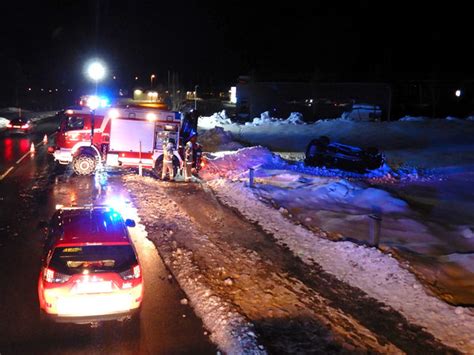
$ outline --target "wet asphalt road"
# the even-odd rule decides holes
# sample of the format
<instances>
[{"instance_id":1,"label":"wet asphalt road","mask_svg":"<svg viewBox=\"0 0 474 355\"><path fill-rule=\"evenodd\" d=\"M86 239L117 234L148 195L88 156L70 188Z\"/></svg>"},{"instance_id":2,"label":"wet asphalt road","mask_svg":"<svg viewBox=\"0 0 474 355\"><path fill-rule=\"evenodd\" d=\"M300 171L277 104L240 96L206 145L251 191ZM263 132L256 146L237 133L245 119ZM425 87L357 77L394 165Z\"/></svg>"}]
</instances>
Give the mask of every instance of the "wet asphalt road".
<instances>
[{"instance_id":1,"label":"wet asphalt road","mask_svg":"<svg viewBox=\"0 0 474 355\"><path fill-rule=\"evenodd\" d=\"M154 246L139 228L130 231L138 252L144 275L145 293L139 326L129 322L103 322L95 329L87 325L40 323L39 317L36 286L40 269L43 235L37 227L39 221L48 220L54 211L56 204L85 203L105 201L110 197L119 195L124 199L129 198L119 182L119 176L104 172L94 177L76 177L70 171L56 168L41 141L45 133L51 135L58 124L52 119L40 123L30 136L10 136L0 133L0 177L9 170L0 183L0 354L14 353L75 354L95 354L104 353L137 354L216 353L216 348L208 339L200 319L195 316L190 306L180 304L185 296L163 264ZM35 155L28 153L32 141L37 146Z\"/></svg>"}]
</instances>

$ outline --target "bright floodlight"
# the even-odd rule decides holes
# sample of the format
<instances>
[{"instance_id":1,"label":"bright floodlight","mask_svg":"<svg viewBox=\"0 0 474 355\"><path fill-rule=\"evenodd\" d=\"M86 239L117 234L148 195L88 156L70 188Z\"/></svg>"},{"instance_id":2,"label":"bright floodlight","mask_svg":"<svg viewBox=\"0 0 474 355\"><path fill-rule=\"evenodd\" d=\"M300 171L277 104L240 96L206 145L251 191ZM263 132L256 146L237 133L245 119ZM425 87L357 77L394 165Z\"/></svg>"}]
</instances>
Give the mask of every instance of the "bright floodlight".
<instances>
[{"instance_id":1,"label":"bright floodlight","mask_svg":"<svg viewBox=\"0 0 474 355\"><path fill-rule=\"evenodd\" d=\"M101 80L105 77L106 71L105 66L101 63L97 61L90 63L88 67L87 68L87 74L92 80L97 82Z\"/></svg>"},{"instance_id":2,"label":"bright floodlight","mask_svg":"<svg viewBox=\"0 0 474 355\"><path fill-rule=\"evenodd\" d=\"M456 97L460 97L462 93L461 90L460 91L459 89L455 91L455 95Z\"/></svg>"},{"instance_id":3,"label":"bright floodlight","mask_svg":"<svg viewBox=\"0 0 474 355\"><path fill-rule=\"evenodd\" d=\"M98 96L92 95L87 100L87 105L90 109L94 110L98 108L100 105L100 100Z\"/></svg>"}]
</instances>

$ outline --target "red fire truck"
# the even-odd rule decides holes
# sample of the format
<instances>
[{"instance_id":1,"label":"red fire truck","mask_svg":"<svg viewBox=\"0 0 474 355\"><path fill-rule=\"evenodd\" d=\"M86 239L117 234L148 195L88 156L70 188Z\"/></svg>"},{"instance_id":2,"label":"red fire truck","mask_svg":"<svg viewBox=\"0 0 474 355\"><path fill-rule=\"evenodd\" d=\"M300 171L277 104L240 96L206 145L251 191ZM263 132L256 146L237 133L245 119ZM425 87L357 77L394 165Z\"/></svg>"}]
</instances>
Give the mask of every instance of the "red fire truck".
<instances>
[{"instance_id":1,"label":"red fire truck","mask_svg":"<svg viewBox=\"0 0 474 355\"><path fill-rule=\"evenodd\" d=\"M173 138L178 145L182 146L181 137L182 120L181 113L152 108L126 106L128 107L119 107L99 108L93 111L86 107L79 107L66 110L61 120L55 146L49 147L49 151L60 164L71 164L74 171L79 175L88 175L93 174L99 164L111 166L131 166L155 169L160 175L163 161L163 146L169 138ZM178 161L174 166L178 167Z\"/></svg>"}]
</instances>

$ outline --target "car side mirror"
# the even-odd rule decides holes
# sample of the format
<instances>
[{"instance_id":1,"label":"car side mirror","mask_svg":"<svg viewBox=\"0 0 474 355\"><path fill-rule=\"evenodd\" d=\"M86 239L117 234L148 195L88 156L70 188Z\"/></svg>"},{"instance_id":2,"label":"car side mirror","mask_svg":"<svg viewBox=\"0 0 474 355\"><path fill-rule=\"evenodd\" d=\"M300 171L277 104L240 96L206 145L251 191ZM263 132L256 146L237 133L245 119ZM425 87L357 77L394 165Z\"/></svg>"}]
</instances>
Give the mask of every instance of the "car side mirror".
<instances>
[{"instance_id":1,"label":"car side mirror","mask_svg":"<svg viewBox=\"0 0 474 355\"><path fill-rule=\"evenodd\" d=\"M125 221L125 225L128 227L135 227L136 225L135 221L131 219L126 219Z\"/></svg>"}]
</instances>

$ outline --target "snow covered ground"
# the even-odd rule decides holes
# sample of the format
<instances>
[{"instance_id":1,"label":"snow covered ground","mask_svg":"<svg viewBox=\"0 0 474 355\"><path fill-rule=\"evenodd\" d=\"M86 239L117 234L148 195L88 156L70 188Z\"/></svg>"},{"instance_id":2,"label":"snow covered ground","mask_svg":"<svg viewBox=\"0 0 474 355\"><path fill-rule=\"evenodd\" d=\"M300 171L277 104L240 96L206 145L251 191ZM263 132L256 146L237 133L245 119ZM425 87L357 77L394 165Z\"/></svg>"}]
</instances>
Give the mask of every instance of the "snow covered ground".
<instances>
[{"instance_id":1,"label":"snow covered ground","mask_svg":"<svg viewBox=\"0 0 474 355\"><path fill-rule=\"evenodd\" d=\"M286 246L309 265L315 263L341 280L361 289L373 297L401 312L408 320L423 327L443 342L467 353L474 352L474 340L472 336L474 329L474 313L473 309L451 306L427 293L417 279L394 259L391 255L387 255L374 248L359 246L350 242L335 242L327 240L324 232L314 232L294 224L288 211L284 209L277 210L263 203L256 192L248 187L242 182L233 182L228 179L216 179L208 182L222 202L240 211L246 218L259 224L263 229L277 238L278 242Z\"/></svg>"},{"instance_id":2,"label":"snow covered ground","mask_svg":"<svg viewBox=\"0 0 474 355\"><path fill-rule=\"evenodd\" d=\"M203 175L207 179L225 177L234 180L247 178L249 167L254 168L260 198L276 208L285 210L295 222L304 225L311 230L324 230L329 238L335 240L352 240L358 243L368 241L372 221L369 214L382 214L381 248L411 262L413 272L440 297L453 304L474 304L474 274L468 266L474 244L474 193L470 192L474 177L474 145L471 138L474 131L474 122L467 120L439 119L408 119L392 122L355 122L344 119L323 121L312 124L290 124L263 115L252 124L244 125L230 124L223 111L212 121L226 130L207 131L207 135L226 135L227 144L231 133L235 139L252 144L260 144L281 151L280 155L293 161L291 164L262 147L241 150L237 153L220 151L219 145L213 144L208 150L212 151ZM331 169L305 167L301 161L306 143L312 136L327 135L343 142L361 146L376 145L386 149L389 164L369 174L363 175Z\"/></svg>"}]
</instances>

